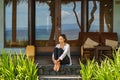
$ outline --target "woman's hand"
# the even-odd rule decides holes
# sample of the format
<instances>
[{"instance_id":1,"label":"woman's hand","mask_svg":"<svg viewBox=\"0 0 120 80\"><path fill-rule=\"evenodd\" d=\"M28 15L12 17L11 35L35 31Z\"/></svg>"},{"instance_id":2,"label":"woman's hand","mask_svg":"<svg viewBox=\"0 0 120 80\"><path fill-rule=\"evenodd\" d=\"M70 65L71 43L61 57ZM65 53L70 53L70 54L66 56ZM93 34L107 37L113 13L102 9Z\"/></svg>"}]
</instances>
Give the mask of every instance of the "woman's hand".
<instances>
[{"instance_id":1,"label":"woman's hand","mask_svg":"<svg viewBox=\"0 0 120 80\"><path fill-rule=\"evenodd\" d=\"M53 63L56 64L57 62L57 60L54 60Z\"/></svg>"},{"instance_id":2,"label":"woman's hand","mask_svg":"<svg viewBox=\"0 0 120 80\"><path fill-rule=\"evenodd\" d=\"M57 59L57 62L60 62L60 59Z\"/></svg>"}]
</instances>

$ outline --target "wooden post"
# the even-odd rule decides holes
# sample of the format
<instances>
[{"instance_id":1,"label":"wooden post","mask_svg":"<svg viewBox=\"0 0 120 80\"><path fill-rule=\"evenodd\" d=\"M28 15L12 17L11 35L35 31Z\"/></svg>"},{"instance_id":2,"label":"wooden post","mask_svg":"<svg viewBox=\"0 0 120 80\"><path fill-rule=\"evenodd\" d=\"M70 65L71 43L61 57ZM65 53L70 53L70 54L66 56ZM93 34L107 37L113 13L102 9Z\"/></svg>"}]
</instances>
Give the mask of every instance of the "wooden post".
<instances>
[{"instance_id":1,"label":"wooden post","mask_svg":"<svg viewBox=\"0 0 120 80\"><path fill-rule=\"evenodd\" d=\"M56 45L58 42L58 38L61 32L61 0L55 0L55 39Z\"/></svg>"},{"instance_id":2,"label":"wooden post","mask_svg":"<svg viewBox=\"0 0 120 80\"><path fill-rule=\"evenodd\" d=\"M88 1L86 0L82 0L81 7L81 32L84 32L88 30L86 30L88 25L87 26L88 22Z\"/></svg>"},{"instance_id":3,"label":"wooden post","mask_svg":"<svg viewBox=\"0 0 120 80\"><path fill-rule=\"evenodd\" d=\"M34 47L35 43L35 0L28 0L28 44L26 48L26 56L33 60L34 60L35 52L35 45Z\"/></svg>"},{"instance_id":4,"label":"wooden post","mask_svg":"<svg viewBox=\"0 0 120 80\"><path fill-rule=\"evenodd\" d=\"M35 0L28 0L28 44L31 45L35 45Z\"/></svg>"},{"instance_id":5,"label":"wooden post","mask_svg":"<svg viewBox=\"0 0 120 80\"><path fill-rule=\"evenodd\" d=\"M12 5L13 3L12 8L12 42L16 42L16 24L17 20L16 17L17 19L16 13L17 15L17 1L15 0L11 1L13 2Z\"/></svg>"}]
</instances>

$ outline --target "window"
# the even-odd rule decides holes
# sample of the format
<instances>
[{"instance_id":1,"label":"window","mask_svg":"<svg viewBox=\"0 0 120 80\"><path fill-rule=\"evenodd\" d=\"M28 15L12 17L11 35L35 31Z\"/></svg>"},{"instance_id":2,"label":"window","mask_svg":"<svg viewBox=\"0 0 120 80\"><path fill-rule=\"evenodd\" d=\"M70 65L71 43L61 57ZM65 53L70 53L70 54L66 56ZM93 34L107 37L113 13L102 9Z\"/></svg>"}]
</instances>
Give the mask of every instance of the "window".
<instances>
[{"instance_id":1,"label":"window","mask_svg":"<svg viewBox=\"0 0 120 80\"><path fill-rule=\"evenodd\" d=\"M104 28L104 32L112 32L113 30L112 31L113 25L113 1L107 0L108 1L104 1L103 4L104 5L103 8L104 9L103 14Z\"/></svg>"},{"instance_id":2,"label":"window","mask_svg":"<svg viewBox=\"0 0 120 80\"><path fill-rule=\"evenodd\" d=\"M5 16L5 43L6 45L4 46L11 46L10 43L12 40L12 3L8 5L7 3L5 6L5 13L6 11Z\"/></svg>"},{"instance_id":3,"label":"window","mask_svg":"<svg viewBox=\"0 0 120 80\"><path fill-rule=\"evenodd\" d=\"M35 32L36 36L36 46L42 46L40 47L54 45L54 40L55 28L53 24L53 19L54 21L53 17L54 19L54 1L48 0L45 1L45 0L44 1L41 0L37 1L36 2L36 28L35 26L36 30L36 34Z\"/></svg>"},{"instance_id":4,"label":"window","mask_svg":"<svg viewBox=\"0 0 120 80\"><path fill-rule=\"evenodd\" d=\"M99 12L100 8L100 2L98 1L89 1L89 5L88 3L89 7L89 10L88 8L89 15L88 13L89 18L88 22L89 32L99 32L99 19L100 21L99 16L100 10Z\"/></svg>"},{"instance_id":5,"label":"window","mask_svg":"<svg viewBox=\"0 0 120 80\"><path fill-rule=\"evenodd\" d=\"M63 4L62 3L61 10L61 29L62 27L61 33L67 34L66 35L68 40L77 40L78 38L78 37L80 30L80 25L78 24L81 24L81 16L80 18L81 14L81 2L79 1L73 2L75 1L69 1L69 3ZM64 3L64 1L61 2ZM75 6L76 4L76 8ZM78 19L78 23L77 21Z\"/></svg>"},{"instance_id":6,"label":"window","mask_svg":"<svg viewBox=\"0 0 120 80\"><path fill-rule=\"evenodd\" d=\"M88 26L87 30L88 29L87 31L92 32L113 32L113 0L91 0L89 1L88 2L88 23L87 28Z\"/></svg>"},{"instance_id":7,"label":"window","mask_svg":"<svg viewBox=\"0 0 120 80\"><path fill-rule=\"evenodd\" d=\"M16 1L18 0L9 1L11 0L5 0L5 47L25 47L27 45L28 37L28 4L27 0L26 1L22 1L22 0L18 2Z\"/></svg>"},{"instance_id":8,"label":"window","mask_svg":"<svg viewBox=\"0 0 120 80\"><path fill-rule=\"evenodd\" d=\"M79 46L78 42L77 44L79 36L79 34L80 30L81 32L81 1L77 0L79 1L70 0L64 1L64 0L60 3L62 3L61 6L61 33L66 35L68 42L71 46Z\"/></svg>"},{"instance_id":9,"label":"window","mask_svg":"<svg viewBox=\"0 0 120 80\"><path fill-rule=\"evenodd\" d=\"M79 43L79 32L83 31L86 32L112 32L113 30L113 0L112 1L110 0L63 0L59 1L62 3L55 4L57 3L57 0L35 0L35 19L35 27L35 31L33 31L33 35L29 35L31 37L28 37L28 30L29 31L30 31L28 27L28 14L29 16L28 9L28 0L5 0L5 25L4 36L5 40L4 43L5 47L24 47L28 44L28 40L35 34L35 40L32 40L36 43L34 45L37 47L42 47L55 46L55 43L58 41L54 39L61 33L65 34L67 36L68 42L72 46L78 47L79 46L78 41ZM57 6L61 6L61 10L60 11L55 8ZM54 11L56 11L61 12L61 15ZM30 15L34 15L32 12ZM29 7L31 6L33 5L29 5ZM32 8L30 9L34 11ZM55 25L57 24L57 27ZM34 0L30 0L33 1L34 1ZM60 24L57 23L62 23ZM59 30L58 32L56 31Z\"/></svg>"}]
</instances>

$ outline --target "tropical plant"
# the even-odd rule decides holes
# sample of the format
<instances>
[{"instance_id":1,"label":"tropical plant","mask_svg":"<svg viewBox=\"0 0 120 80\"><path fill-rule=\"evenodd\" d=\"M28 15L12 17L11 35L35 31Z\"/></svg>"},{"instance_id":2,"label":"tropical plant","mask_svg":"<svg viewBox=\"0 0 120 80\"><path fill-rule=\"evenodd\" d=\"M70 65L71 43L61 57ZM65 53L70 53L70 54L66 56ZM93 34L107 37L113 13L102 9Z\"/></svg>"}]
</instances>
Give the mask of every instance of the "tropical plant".
<instances>
[{"instance_id":1,"label":"tropical plant","mask_svg":"<svg viewBox=\"0 0 120 80\"><path fill-rule=\"evenodd\" d=\"M92 61L88 60L86 65L84 65L84 64L80 62L81 69L80 72L82 79L83 80L120 80L120 75L119 77L120 73L120 49L119 47L118 51L116 51L113 55L113 59L108 58L108 57L104 60L100 63L102 64L98 64L98 62L95 62L94 59Z\"/></svg>"},{"instance_id":2,"label":"tropical plant","mask_svg":"<svg viewBox=\"0 0 120 80\"><path fill-rule=\"evenodd\" d=\"M28 58L26 58L24 54L20 51L20 54L16 54L16 53L12 55L12 52L6 52L6 50L3 50L1 55L0 58L0 80L38 80L37 71L37 66L33 61Z\"/></svg>"},{"instance_id":3,"label":"tropical plant","mask_svg":"<svg viewBox=\"0 0 120 80\"><path fill-rule=\"evenodd\" d=\"M96 61L92 60L93 61L87 60L87 64L85 66L84 64L80 62L81 69L80 72L81 76L83 80L92 80L95 69L95 62Z\"/></svg>"}]
</instances>

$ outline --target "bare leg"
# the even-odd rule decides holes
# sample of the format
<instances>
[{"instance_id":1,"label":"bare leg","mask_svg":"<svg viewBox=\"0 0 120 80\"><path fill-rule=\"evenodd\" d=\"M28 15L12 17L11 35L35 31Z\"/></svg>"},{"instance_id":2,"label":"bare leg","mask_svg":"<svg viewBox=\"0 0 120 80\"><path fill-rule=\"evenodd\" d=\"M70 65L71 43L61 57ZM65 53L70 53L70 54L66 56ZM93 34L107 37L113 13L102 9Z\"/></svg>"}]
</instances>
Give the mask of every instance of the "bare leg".
<instances>
[{"instance_id":1,"label":"bare leg","mask_svg":"<svg viewBox=\"0 0 120 80\"><path fill-rule=\"evenodd\" d=\"M54 58L53 62L54 64L54 68L53 66L54 71L58 72L60 68L60 61L57 61L58 59L62 54L64 52L62 48L55 48L54 51Z\"/></svg>"},{"instance_id":2,"label":"bare leg","mask_svg":"<svg viewBox=\"0 0 120 80\"><path fill-rule=\"evenodd\" d=\"M56 71L57 71L57 65L58 53L58 48L55 48L54 51L54 57L53 61L54 65L53 70Z\"/></svg>"},{"instance_id":3,"label":"bare leg","mask_svg":"<svg viewBox=\"0 0 120 80\"><path fill-rule=\"evenodd\" d=\"M58 72L60 68L60 62L57 62L56 67L56 71Z\"/></svg>"},{"instance_id":4,"label":"bare leg","mask_svg":"<svg viewBox=\"0 0 120 80\"><path fill-rule=\"evenodd\" d=\"M57 61L55 59L54 64L53 70L56 71L57 69Z\"/></svg>"}]
</instances>

